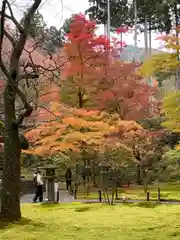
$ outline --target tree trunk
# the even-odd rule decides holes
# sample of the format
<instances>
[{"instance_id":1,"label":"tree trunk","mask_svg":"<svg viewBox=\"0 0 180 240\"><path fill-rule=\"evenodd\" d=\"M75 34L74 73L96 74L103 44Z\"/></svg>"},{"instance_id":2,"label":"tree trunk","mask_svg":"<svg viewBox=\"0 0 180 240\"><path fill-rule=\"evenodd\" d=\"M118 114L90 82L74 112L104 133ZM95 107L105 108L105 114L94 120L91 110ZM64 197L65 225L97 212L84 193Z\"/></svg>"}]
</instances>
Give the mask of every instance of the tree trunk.
<instances>
[{"instance_id":1,"label":"tree trunk","mask_svg":"<svg viewBox=\"0 0 180 240\"><path fill-rule=\"evenodd\" d=\"M4 154L3 175L2 179L3 183L1 202L1 218L6 221L13 221L17 220L21 218L20 203L20 159L21 151L19 133L18 127L15 123L16 118L15 113L15 95L12 91L9 85L7 85L4 92L5 119L5 126L4 149Z\"/></svg>"},{"instance_id":2,"label":"tree trunk","mask_svg":"<svg viewBox=\"0 0 180 240\"><path fill-rule=\"evenodd\" d=\"M141 185L141 167L139 163L137 166L137 184L140 185Z\"/></svg>"},{"instance_id":3,"label":"tree trunk","mask_svg":"<svg viewBox=\"0 0 180 240\"><path fill-rule=\"evenodd\" d=\"M144 190L145 195L146 194L148 190L148 186L147 175L147 170L145 169L143 169L142 174L143 172L143 176Z\"/></svg>"},{"instance_id":4,"label":"tree trunk","mask_svg":"<svg viewBox=\"0 0 180 240\"><path fill-rule=\"evenodd\" d=\"M78 104L79 108L82 108L83 106L83 94L81 88L79 88L78 91Z\"/></svg>"}]
</instances>

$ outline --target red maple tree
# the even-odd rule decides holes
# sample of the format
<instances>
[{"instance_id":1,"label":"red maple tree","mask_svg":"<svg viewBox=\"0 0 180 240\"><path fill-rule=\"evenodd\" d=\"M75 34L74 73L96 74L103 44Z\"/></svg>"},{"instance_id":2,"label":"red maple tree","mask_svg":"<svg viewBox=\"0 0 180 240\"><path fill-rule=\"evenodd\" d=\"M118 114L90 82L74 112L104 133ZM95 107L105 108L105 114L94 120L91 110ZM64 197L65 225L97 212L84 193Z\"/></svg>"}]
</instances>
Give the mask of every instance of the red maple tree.
<instances>
[{"instance_id":1,"label":"red maple tree","mask_svg":"<svg viewBox=\"0 0 180 240\"><path fill-rule=\"evenodd\" d=\"M99 87L96 95L97 97L97 101L101 109L106 110L110 112L114 112L118 113L121 119L126 120L137 120L145 118L155 114L159 111L158 104L159 104L153 96L156 92L156 88L151 86L147 84L143 78L137 74L136 70L138 66L136 63L127 63L116 60L108 67L108 71L104 75L103 81L99 85ZM103 72L100 73L103 75Z\"/></svg>"},{"instance_id":2,"label":"red maple tree","mask_svg":"<svg viewBox=\"0 0 180 240\"><path fill-rule=\"evenodd\" d=\"M77 88L78 104L79 109L83 107L84 98L87 94L89 99L97 106L104 110L107 110L111 112L117 112L122 119L129 120L134 120L141 119L152 114L156 108L156 102L152 97L155 92L155 88L152 87L145 83L143 78L136 73L137 63L126 63L118 60L117 55L119 55L122 43L115 39L111 42L104 36L99 36L95 35L96 25L94 21L87 20L84 15L74 15L74 18L70 26L70 32L67 36L67 42L65 46L65 51L69 60L69 66L67 69L67 76L72 76Z\"/></svg>"},{"instance_id":3,"label":"red maple tree","mask_svg":"<svg viewBox=\"0 0 180 240\"><path fill-rule=\"evenodd\" d=\"M77 88L78 102L78 107L83 108L83 99L85 94L89 93L91 95L90 89L92 89L93 85L97 85L97 79L101 78L101 76L98 76L99 71L98 70L103 67L103 70L109 63L109 56L113 56L114 52L114 48L112 48L110 43L106 36L97 36L95 33L96 27L96 23L93 21L87 20L84 15L79 14L74 16L73 20L70 26L70 32L67 36L67 42L64 47L69 61L69 68L67 68L67 76L71 76L76 84Z\"/></svg>"}]
</instances>

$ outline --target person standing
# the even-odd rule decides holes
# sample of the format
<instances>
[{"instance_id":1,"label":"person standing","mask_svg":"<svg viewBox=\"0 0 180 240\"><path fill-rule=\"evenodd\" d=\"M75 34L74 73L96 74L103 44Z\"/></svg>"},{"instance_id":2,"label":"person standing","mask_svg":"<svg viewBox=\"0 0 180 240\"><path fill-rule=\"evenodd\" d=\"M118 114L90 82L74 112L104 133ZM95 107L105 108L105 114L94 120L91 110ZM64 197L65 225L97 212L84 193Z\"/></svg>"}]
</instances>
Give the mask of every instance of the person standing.
<instances>
[{"instance_id":1,"label":"person standing","mask_svg":"<svg viewBox=\"0 0 180 240\"><path fill-rule=\"evenodd\" d=\"M40 203L41 202L43 201L43 186L44 184L42 178L41 171L38 169L36 173L35 172L33 181L36 189L35 195L33 201L33 202L37 202L38 198Z\"/></svg>"},{"instance_id":2,"label":"person standing","mask_svg":"<svg viewBox=\"0 0 180 240\"><path fill-rule=\"evenodd\" d=\"M69 191L71 190L72 176L72 172L70 168L67 168L65 175L66 183L66 190Z\"/></svg>"}]
</instances>

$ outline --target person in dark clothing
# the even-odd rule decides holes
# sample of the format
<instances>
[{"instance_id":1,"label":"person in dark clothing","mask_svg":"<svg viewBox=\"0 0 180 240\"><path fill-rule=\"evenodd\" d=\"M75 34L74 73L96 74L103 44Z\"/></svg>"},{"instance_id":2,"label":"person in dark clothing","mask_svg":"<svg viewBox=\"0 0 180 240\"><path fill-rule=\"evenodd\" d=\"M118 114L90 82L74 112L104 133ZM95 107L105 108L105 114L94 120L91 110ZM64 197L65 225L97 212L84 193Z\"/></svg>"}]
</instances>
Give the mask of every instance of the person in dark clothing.
<instances>
[{"instance_id":1,"label":"person in dark clothing","mask_svg":"<svg viewBox=\"0 0 180 240\"><path fill-rule=\"evenodd\" d=\"M66 183L66 190L69 191L71 190L72 178L72 172L70 168L67 168L65 175Z\"/></svg>"},{"instance_id":2,"label":"person in dark clothing","mask_svg":"<svg viewBox=\"0 0 180 240\"><path fill-rule=\"evenodd\" d=\"M39 198L39 202L42 202L43 200L43 185L42 176L40 170L39 170L34 174L34 178L33 180L36 190L35 195L33 201L34 202L36 202Z\"/></svg>"}]
</instances>

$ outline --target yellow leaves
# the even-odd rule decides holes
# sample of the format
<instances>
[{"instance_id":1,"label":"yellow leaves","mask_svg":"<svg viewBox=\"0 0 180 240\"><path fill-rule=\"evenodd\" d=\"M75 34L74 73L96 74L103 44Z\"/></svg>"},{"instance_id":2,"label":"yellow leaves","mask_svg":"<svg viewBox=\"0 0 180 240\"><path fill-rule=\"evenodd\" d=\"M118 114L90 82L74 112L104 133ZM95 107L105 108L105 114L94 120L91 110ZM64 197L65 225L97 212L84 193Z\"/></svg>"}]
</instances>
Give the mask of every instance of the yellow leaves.
<instances>
[{"instance_id":1,"label":"yellow leaves","mask_svg":"<svg viewBox=\"0 0 180 240\"><path fill-rule=\"evenodd\" d=\"M176 147L176 150L180 151L180 146L179 143Z\"/></svg>"},{"instance_id":2,"label":"yellow leaves","mask_svg":"<svg viewBox=\"0 0 180 240\"><path fill-rule=\"evenodd\" d=\"M165 42L164 43L166 48L167 49L171 51L171 53L164 52L157 54L152 55L152 57L144 62L140 70L141 75L146 76L151 76L155 74L174 71L178 68L176 67L180 67L180 63L177 59L177 57L179 53L180 48L179 44L177 44L180 40L180 38L175 36L176 35L168 35L161 38L161 40Z\"/></svg>"},{"instance_id":3,"label":"yellow leaves","mask_svg":"<svg viewBox=\"0 0 180 240\"><path fill-rule=\"evenodd\" d=\"M175 69L176 69L179 64L178 60L177 59L177 55L173 53L159 53L161 54L156 54L152 55L152 57L144 62L142 66L139 71L141 75L146 76L151 76L161 72L169 72Z\"/></svg>"},{"instance_id":4,"label":"yellow leaves","mask_svg":"<svg viewBox=\"0 0 180 240\"><path fill-rule=\"evenodd\" d=\"M51 102L50 103L50 111L54 113L54 112L58 112L60 107L60 103L58 102L53 102L55 101Z\"/></svg>"},{"instance_id":5,"label":"yellow leaves","mask_svg":"<svg viewBox=\"0 0 180 240\"><path fill-rule=\"evenodd\" d=\"M46 137L46 138L41 139L38 143L44 145L49 145L53 142L57 140L58 136L55 134L56 135Z\"/></svg>"},{"instance_id":6,"label":"yellow leaves","mask_svg":"<svg viewBox=\"0 0 180 240\"><path fill-rule=\"evenodd\" d=\"M78 129L81 129L82 127L91 128L95 128L101 130L107 130L111 127L108 124L102 121L87 121L81 118L71 117L66 117L62 119L62 122L65 124L67 124L75 128L76 130L78 126Z\"/></svg>"},{"instance_id":7,"label":"yellow leaves","mask_svg":"<svg viewBox=\"0 0 180 240\"><path fill-rule=\"evenodd\" d=\"M164 126L171 130L178 131L179 128L180 130L180 90L179 92L175 92L171 94L164 98L163 107L164 112L167 119L168 120L163 123Z\"/></svg>"},{"instance_id":8,"label":"yellow leaves","mask_svg":"<svg viewBox=\"0 0 180 240\"><path fill-rule=\"evenodd\" d=\"M68 142L73 143L80 146L82 142L84 142L88 145L98 145L102 143L103 143L104 137L102 136L104 136L103 132L99 132L93 133L95 132L89 132L85 134L77 131L70 133L64 136L63 141L64 142Z\"/></svg>"}]
</instances>

